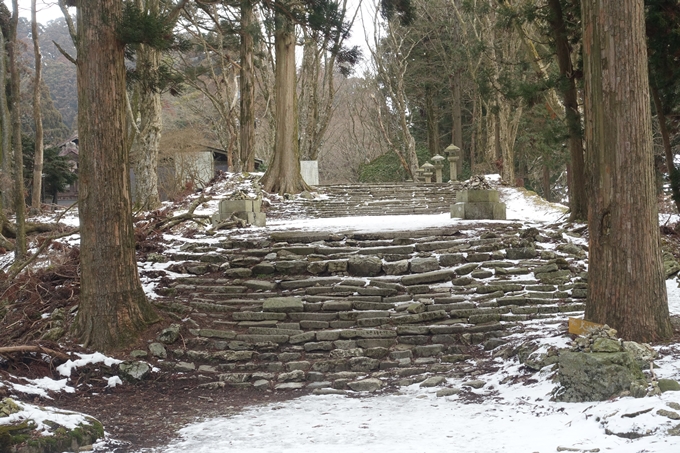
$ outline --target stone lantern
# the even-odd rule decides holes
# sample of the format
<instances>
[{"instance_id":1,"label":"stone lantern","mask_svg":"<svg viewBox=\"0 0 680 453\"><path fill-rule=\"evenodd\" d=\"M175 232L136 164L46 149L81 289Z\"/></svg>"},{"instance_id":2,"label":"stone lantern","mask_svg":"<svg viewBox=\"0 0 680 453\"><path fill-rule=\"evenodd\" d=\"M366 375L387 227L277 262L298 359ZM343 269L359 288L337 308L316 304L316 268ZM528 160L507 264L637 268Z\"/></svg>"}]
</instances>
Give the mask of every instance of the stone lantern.
<instances>
[{"instance_id":1,"label":"stone lantern","mask_svg":"<svg viewBox=\"0 0 680 453\"><path fill-rule=\"evenodd\" d=\"M423 182L424 180L424 172L425 170L421 167L416 170L416 171L413 178L414 182Z\"/></svg>"},{"instance_id":2,"label":"stone lantern","mask_svg":"<svg viewBox=\"0 0 680 453\"><path fill-rule=\"evenodd\" d=\"M451 143L444 151L450 164L450 182L456 181L458 177L457 174L457 163L460 158L461 154L460 148L452 144Z\"/></svg>"},{"instance_id":3,"label":"stone lantern","mask_svg":"<svg viewBox=\"0 0 680 453\"><path fill-rule=\"evenodd\" d=\"M435 172L435 182L440 183L442 183L443 178L442 177L442 170L444 165L443 162L445 159L444 157L438 154L430 158L433 163L434 168Z\"/></svg>"},{"instance_id":4,"label":"stone lantern","mask_svg":"<svg viewBox=\"0 0 680 453\"><path fill-rule=\"evenodd\" d=\"M431 183L432 179L433 171L435 167L431 164L428 161L421 166L422 171L422 175L424 178L426 183Z\"/></svg>"}]
</instances>

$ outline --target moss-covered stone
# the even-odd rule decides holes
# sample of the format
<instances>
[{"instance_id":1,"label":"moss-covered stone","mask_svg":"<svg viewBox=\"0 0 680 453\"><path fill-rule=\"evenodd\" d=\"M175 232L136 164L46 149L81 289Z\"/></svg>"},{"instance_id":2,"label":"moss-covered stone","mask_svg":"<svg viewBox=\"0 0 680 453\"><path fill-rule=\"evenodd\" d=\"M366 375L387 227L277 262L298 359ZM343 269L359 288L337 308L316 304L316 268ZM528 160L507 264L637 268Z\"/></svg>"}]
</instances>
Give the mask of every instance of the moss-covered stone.
<instances>
[{"instance_id":1,"label":"moss-covered stone","mask_svg":"<svg viewBox=\"0 0 680 453\"><path fill-rule=\"evenodd\" d=\"M670 379L659 379L658 381L658 385L661 392L674 391L680 391L680 383L674 380Z\"/></svg>"}]
</instances>

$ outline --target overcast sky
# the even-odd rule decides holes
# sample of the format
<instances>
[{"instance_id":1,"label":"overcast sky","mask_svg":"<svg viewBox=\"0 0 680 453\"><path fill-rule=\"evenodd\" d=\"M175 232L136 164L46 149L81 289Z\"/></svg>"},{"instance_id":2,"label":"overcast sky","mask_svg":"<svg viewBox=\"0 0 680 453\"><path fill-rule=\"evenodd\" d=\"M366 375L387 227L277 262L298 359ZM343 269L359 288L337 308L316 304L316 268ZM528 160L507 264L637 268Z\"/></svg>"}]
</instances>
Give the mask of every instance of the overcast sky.
<instances>
[{"instance_id":1,"label":"overcast sky","mask_svg":"<svg viewBox=\"0 0 680 453\"><path fill-rule=\"evenodd\" d=\"M351 32L350 42L346 43L350 46L359 45L363 50L364 59L370 58L366 43L366 35L368 32L368 40L372 42L373 19L375 12L375 6L376 0L353 0L349 0L349 15L353 14L360 2L362 1L362 11L358 14ZM39 23L45 24L49 21L62 17L62 13L57 3L57 0L37 0L38 18ZM20 11L20 16L30 18L31 12L31 0L18 0ZM11 9L11 0L4 0L5 4ZM75 12L74 7L70 11ZM364 23L367 27L364 31Z\"/></svg>"}]
</instances>

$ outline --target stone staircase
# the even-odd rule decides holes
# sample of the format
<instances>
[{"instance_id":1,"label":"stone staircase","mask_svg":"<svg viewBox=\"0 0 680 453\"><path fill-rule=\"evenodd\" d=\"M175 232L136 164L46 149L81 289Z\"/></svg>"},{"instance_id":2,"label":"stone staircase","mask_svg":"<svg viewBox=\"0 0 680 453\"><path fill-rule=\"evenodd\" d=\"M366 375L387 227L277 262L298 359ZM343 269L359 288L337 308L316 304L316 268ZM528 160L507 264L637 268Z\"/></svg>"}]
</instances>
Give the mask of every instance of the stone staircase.
<instances>
[{"instance_id":1,"label":"stone staircase","mask_svg":"<svg viewBox=\"0 0 680 453\"><path fill-rule=\"evenodd\" d=\"M159 286L156 305L175 319L182 340L168 345L156 356L168 356L157 364L167 370L200 373L207 387L244 386L265 389L314 389L319 393L344 392L347 388L364 390L363 381L404 385L425 380L429 373L451 373L455 366L472 356L502 348L510 334L536 322L555 322L558 316L581 314L586 294L585 248L572 242L577 233L551 225L540 230L517 222L482 223L414 231L342 234L323 232L288 232L194 239L181 244L181 252L174 253L167 270L184 275Z\"/></svg>"},{"instance_id":2,"label":"stone staircase","mask_svg":"<svg viewBox=\"0 0 680 453\"><path fill-rule=\"evenodd\" d=\"M298 197L283 203L274 203L267 212L268 218L275 219L301 217L301 213L312 218L387 215L436 214L450 212L450 206L455 203L456 193L461 187L461 183L423 183L405 182L400 183L366 184L350 184L323 186L316 187L318 196L311 198Z\"/></svg>"}]
</instances>

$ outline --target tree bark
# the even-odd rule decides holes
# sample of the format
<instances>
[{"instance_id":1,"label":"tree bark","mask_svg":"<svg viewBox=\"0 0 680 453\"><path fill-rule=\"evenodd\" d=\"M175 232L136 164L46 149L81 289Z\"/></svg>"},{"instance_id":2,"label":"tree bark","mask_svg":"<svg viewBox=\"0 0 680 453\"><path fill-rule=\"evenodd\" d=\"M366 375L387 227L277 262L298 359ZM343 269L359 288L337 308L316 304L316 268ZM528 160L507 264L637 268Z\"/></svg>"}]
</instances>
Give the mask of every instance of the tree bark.
<instances>
[{"instance_id":1,"label":"tree bark","mask_svg":"<svg viewBox=\"0 0 680 453\"><path fill-rule=\"evenodd\" d=\"M560 0L548 0L548 5L550 9L550 23L555 43L559 69L564 82L560 86L569 136L568 141L571 162L568 181L570 214L570 221L587 219L588 208L586 188L584 154L581 124L581 117L578 104L578 94L574 77L574 71L571 58L571 48L566 31Z\"/></svg>"},{"instance_id":2,"label":"tree bark","mask_svg":"<svg viewBox=\"0 0 680 453\"><path fill-rule=\"evenodd\" d=\"M16 219L15 259L16 263L22 261L26 254L25 212L26 208L24 195L23 170L23 159L21 135L20 92L20 77L18 65L17 32L19 10L18 5L18 0L13 0L13 13L10 24L9 58L10 72L11 98L12 144L14 159L14 203Z\"/></svg>"},{"instance_id":3,"label":"tree bark","mask_svg":"<svg viewBox=\"0 0 680 453\"><path fill-rule=\"evenodd\" d=\"M670 338L672 333L667 302L664 270L661 257L657 207L655 194L650 110L643 0L624 0L604 2L597 0L582 0L584 75L586 162L589 198L588 218L590 242L588 298L585 315L587 320L608 325L616 329L621 337L640 342L651 342Z\"/></svg>"},{"instance_id":4,"label":"tree bark","mask_svg":"<svg viewBox=\"0 0 680 453\"><path fill-rule=\"evenodd\" d=\"M41 196L42 191L43 155L44 146L43 143L43 128L41 102L42 68L42 57L39 45L39 39L38 26L36 12L36 0L32 0L31 5L31 30L33 43L35 62L35 68L33 100L33 113L35 128L35 138L34 161L32 185L31 208L40 210L42 201Z\"/></svg>"},{"instance_id":5,"label":"tree bark","mask_svg":"<svg viewBox=\"0 0 680 453\"><path fill-rule=\"evenodd\" d=\"M426 109L427 131L428 148L430 156L438 155L440 151L439 132L439 117L433 94L429 88L426 88L425 93Z\"/></svg>"},{"instance_id":6,"label":"tree bark","mask_svg":"<svg viewBox=\"0 0 680 453\"><path fill-rule=\"evenodd\" d=\"M124 45L116 39L116 23L121 15L122 2L115 0L77 0L78 69L79 132L79 210L81 237L81 281L80 304L74 327L74 331L86 345L97 349L108 350L124 347L134 341L147 324L155 319L155 315L142 289L137 270L129 185L129 166L126 141Z\"/></svg>"},{"instance_id":7,"label":"tree bark","mask_svg":"<svg viewBox=\"0 0 680 453\"><path fill-rule=\"evenodd\" d=\"M242 168L246 171L251 172L255 170L254 164L255 150L255 79L253 61L254 42L253 37L253 0L241 0L241 30L240 35L241 39L240 48L241 67L240 72L240 157Z\"/></svg>"},{"instance_id":8,"label":"tree bark","mask_svg":"<svg viewBox=\"0 0 680 453\"><path fill-rule=\"evenodd\" d=\"M659 124L659 128L661 133L667 171L669 176L673 199L676 205L676 209L680 212L680 187L678 187L679 182L679 171L676 167L674 161L674 155L672 151L670 136L668 129L666 116L664 112L663 105L658 90L654 84L650 84L650 88L656 111Z\"/></svg>"},{"instance_id":9,"label":"tree bark","mask_svg":"<svg viewBox=\"0 0 680 453\"><path fill-rule=\"evenodd\" d=\"M11 170L12 166L11 130L6 90L2 89L0 92L0 125L2 129L1 146L2 144L2 174L0 177L0 211L13 205ZM0 80L7 81L6 54L6 41L2 30L0 30ZM4 220L4 211L0 216L0 220Z\"/></svg>"},{"instance_id":10,"label":"tree bark","mask_svg":"<svg viewBox=\"0 0 680 453\"><path fill-rule=\"evenodd\" d=\"M461 78L460 73L456 72L450 76L449 75L452 99L452 138L451 143L463 150L462 141L462 119L461 106L462 102L461 97Z\"/></svg>"},{"instance_id":11,"label":"tree bark","mask_svg":"<svg viewBox=\"0 0 680 453\"><path fill-rule=\"evenodd\" d=\"M135 178L135 184L133 194L135 209L153 210L161 205L158 184L158 158L163 124L162 119L161 92L153 85L160 66L161 51L145 44L140 44L136 54L136 70L143 76L136 86L137 108L139 115L139 127L132 144L130 155ZM160 13L160 0L147 0L138 4L143 11L156 16Z\"/></svg>"},{"instance_id":12,"label":"tree bark","mask_svg":"<svg viewBox=\"0 0 680 453\"><path fill-rule=\"evenodd\" d=\"M272 161L261 181L265 191L272 193L299 193L309 188L302 178L300 170L297 117L295 100L296 96L295 37L294 25L282 11L288 11L289 5L284 1L277 1L277 6L275 40L276 66L275 71L275 128L276 132L274 150Z\"/></svg>"}]
</instances>

